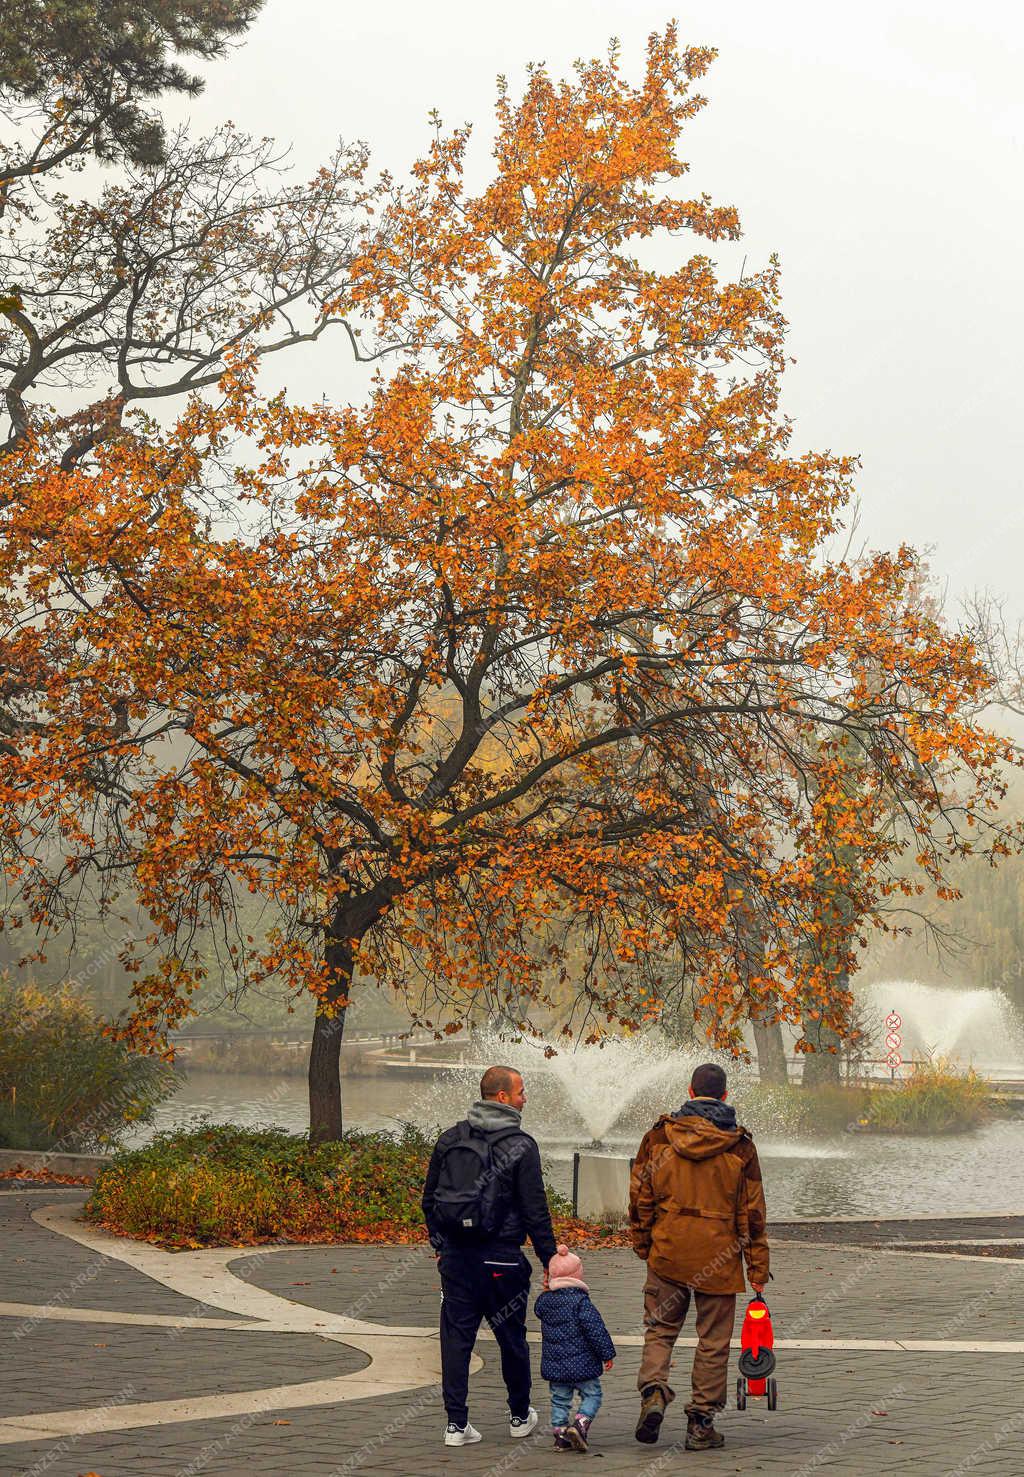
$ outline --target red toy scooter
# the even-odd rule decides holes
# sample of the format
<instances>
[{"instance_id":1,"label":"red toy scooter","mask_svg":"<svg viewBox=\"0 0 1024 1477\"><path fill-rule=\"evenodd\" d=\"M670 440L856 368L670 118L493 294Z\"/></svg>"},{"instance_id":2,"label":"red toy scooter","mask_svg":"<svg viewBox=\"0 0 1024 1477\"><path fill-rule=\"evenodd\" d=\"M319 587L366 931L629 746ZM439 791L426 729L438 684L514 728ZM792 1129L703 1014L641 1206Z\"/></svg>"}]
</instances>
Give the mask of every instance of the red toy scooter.
<instances>
[{"instance_id":1,"label":"red toy scooter","mask_svg":"<svg viewBox=\"0 0 1024 1477\"><path fill-rule=\"evenodd\" d=\"M747 1397L767 1397L768 1409L777 1409L777 1382L772 1376L776 1363L773 1350L774 1336L768 1307L762 1297L753 1297L748 1304L741 1331L741 1351L738 1362L740 1373L737 1383L737 1409L746 1409Z\"/></svg>"}]
</instances>

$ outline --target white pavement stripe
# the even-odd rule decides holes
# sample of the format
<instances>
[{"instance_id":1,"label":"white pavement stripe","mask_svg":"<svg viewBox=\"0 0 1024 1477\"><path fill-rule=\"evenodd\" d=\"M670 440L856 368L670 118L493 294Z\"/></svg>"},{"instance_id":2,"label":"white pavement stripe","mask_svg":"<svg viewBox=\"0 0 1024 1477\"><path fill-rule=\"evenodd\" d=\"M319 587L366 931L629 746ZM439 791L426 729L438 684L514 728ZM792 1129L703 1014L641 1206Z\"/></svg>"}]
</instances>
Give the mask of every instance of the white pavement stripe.
<instances>
[{"instance_id":1,"label":"white pavement stripe","mask_svg":"<svg viewBox=\"0 0 1024 1477\"><path fill-rule=\"evenodd\" d=\"M330 1318L310 1326L292 1321L176 1317L172 1315L143 1314L69 1307L0 1302L0 1317L20 1318L24 1321L58 1320L202 1330L272 1333L313 1333L345 1342L348 1330L334 1327ZM964 1341L917 1339L796 1339L778 1338L774 1344L777 1349L812 1350L963 1353L986 1354L1024 1354L1024 1341ZM377 1325L382 1338L437 1339L437 1327L398 1327L390 1329L385 1325ZM644 1342L644 1336L612 1332L613 1342L622 1347L641 1347ZM677 1346L696 1347L697 1339L691 1336L679 1336ZM542 1336L532 1330L527 1336L529 1342L539 1345ZM480 1336L489 1339L493 1337L487 1327L481 1327ZM741 1348L739 1340L733 1339L732 1347Z\"/></svg>"},{"instance_id":2,"label":"white pavement stripe","mask_svg":"<svg viewBox=\"0 0 1024 1477\"><path fill-rule=\"evenodd\" d=\"M18 1318L24 1321L56 1320L174 1328L201 1328L237 1330L283 1331L258 1321L221 1318L207 1318L127 1312L104 1309L93 1309L55 1304L36 1305L12 1302L0 1302L0 1317Z\"/></svg>"},{"instance_id":3,"label":"white pavement stripe","mask_svg":"<svg viewBox=\"0 0 1024 1477\"><path fill-rule=\"evenodd\" d=\"M1024 1341L967 1341L912 1339L796 1339L776 1338L774 1348L778 1350L828 1350L858 1352L920 1352L998 1354L1024 1354ZM612 1332L613 1342L622 1347L638 1347L644 1345L643 1335L622 1335ZM697 1347L696 1337L681 1337L676 1340L676 1346ZM529 1342L540 1342L540 1335L528 1334ZM732 1339L731 1346L737 1350L741 1347L739 1339Z\"/></svg>"},{"instance_id":4,"label":"white pavement stripe","mask_svg":"<svg viewBox=\"0 0 1024 1477\"><path fill-rule=\"evenodd\" d=\"M879 1249L904 1249L913 1250L932 1247L998 1247L1011 1249L1024 1247L1024 1238L996 1237L985 1238L965 1238L919 1239L883 1244ZM857 1249L873 1249L873 1243L861 1243ZM790 1241L789 1245L799 1244Z\"/></svg>"},{"instance_id":5,"label":"white pavement stripe","mask_svg":"<svg viewBox=\"0 0 1024 1477\"><path fill-rule=\"evenodd\" d=\"M120 1431L146 1426L155 1426L333 1404L405 1392L439 1381L441 1368L437 1359L426 1366L421 1356L427 1349L406 1344L402 1350L387 1349L388 1378L380 1375L383 1347L363 1350L371 1354L371 1364L363 1370L332 1378L214 1395L83 1409L66 1409L0 1419L0 1445ZM389 1345L391 1340L365 1341ZM402 1357L414 1351L413 1361Z\"/></svg>"},{"instance_id":6,"label":"white pavement stripe","mask_svg":"<svg viewBox=\"0 0 1024 1477\"><path fill-rule=\"evenodd\" d=\"M334 1316L251 1286L228 1271L227 1262L240 1260L240 1248L201 1252L170 1253L90 1228L75 1220L73 1208L56 1203L32 1213L38 1223L101 1254L123 1262L201 1306L211 1306L256 1318L257 1322L227 1325L240 1331L299 1332L341 1342L367 1355L370 1363L360 1371L329 1379L209 1396L50 1412L0 1420L0 1444L56 1439L62 1436L124 1430L140 1427L255 1414L407 1393L440 1383L440 1356L435 1329L387 1330L380 1325ZM211 1320L199 1319L189 1326L205 1328ZM482 1366L479 1356L473 1356L471 1373Z\"/></svg>"},{"instance_id":7,"label":"white pavement stripe","mask_svg":"<svg viewBox=\"0 0 1024 1477\"><path fill-rule=\"evenodd\" d=\"M322 1313L314 1308L303 1308L303 1315L294 1317L221 1319L217 1318L134 1313L105 1309L91 1309L55 1304L38 1305L0 1302L0 1317L15 1317L25 1321L57 1320L203 1330L301 1334L312 1334L325 1338L349 1340L354 1320ZM375 1335L420 1339L437 1337L437 1328L409 1327L390 1328L376 1323L372 1328ZM290 1303L282 1299L286 1309Z\"/></svg>"},{"instance_id":8,"label":"white pavement stripe","mask_svg":"<svg viewBox=\"0 0 1024 1477\"><path fill-rule=\"evenodd\" d=\"M966 1262L974 1265L993 1264L1000 1266L1016 1265L1024 1272L1024 1260L1019 1256L978 1255L977 1253L945 1251L929 1251L894 1243L818 1241L799 1239L787 1240L780 1238L770 1243L774 1246L785 1246L789 1249L801 1249L823 1251L840 1254L869 1252L874 1256L885 1257L926 1259L934 1263L946 1261ZM999 1245L1004 1238L997 1238L991 1241L965 1244ZM955 1246L957 1241L946 1241L933 1244ZM1016 1242L1005 1242L1012 1247Z\"/></svg>"},{"instance_id":9,"label":"white pavement stripe","mask_svg":"<svg viewBox=\"0 0 1024 1477\"><path fill-rule=\"evenodd\" d=\"M981 1222L1018 1219L1024 1218L1024 1208L1018 1207L1009 1210L973 1211L951 1214L948 1210L914 1215L902 1215L891 1213L877 1217L863 1214L825 1217L802 1217L780 1218L778 1223L768 1223L767 1232L770 1241L787 1227L797 1225L827 1226L832 1225L876 1225L880 1223L908 1224L937 1221L954 1222Z\"/></svg>"},{"instance_id":10,"label":"white pavement stripe","mask_svg":"<svg viewBox=\"0 0 1024 1477\"><path fill-rule=\"evenodd\" d=\"M392 1329L383 1324L329 1313L256 1286L228 1270L232 1262L258 1263L268 1253L297 1250L294 1244L279 1247L225 1248L171 1252L150 1244L112 1235L78 1221L73 1207L54 1205L32 1211L32 1218L40 1225L76 1241L99 1254L124 1262L144 1275L204 1307L214 1307L275 1325L281 1330L311 1332L323 1335L402 1335L418 1338L429 1337L436 1331L415 1327Z\"/></svg>"}]
</instances>

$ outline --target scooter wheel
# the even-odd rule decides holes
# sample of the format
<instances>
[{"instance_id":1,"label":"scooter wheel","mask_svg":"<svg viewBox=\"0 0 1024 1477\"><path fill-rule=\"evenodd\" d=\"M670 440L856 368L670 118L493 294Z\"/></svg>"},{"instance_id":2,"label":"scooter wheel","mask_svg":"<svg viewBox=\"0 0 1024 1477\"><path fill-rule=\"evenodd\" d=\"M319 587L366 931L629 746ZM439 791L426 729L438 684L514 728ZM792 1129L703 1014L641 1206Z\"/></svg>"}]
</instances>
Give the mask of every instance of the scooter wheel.
<instances>
[{"instance_id":1,"label":"scooter wheel","mask_svg":"<svg viewBox=\"0 0 1024 1477\"><path fill-rule=\"evenodd\" d=\"M737 1364L738 1371L749 1380L760 1380L765 1379L774 1372L776 1365L776 1359L773 1351L762 1347L755 1356L750 1349L745 1349L741 1351Z\"/></svg>"},{"instance_id":2,"label":"scooter wheel","mask_svg":"<svg viewBox=\"0 0 1024 1477\"><path fill-rule=\"evenodd\" d=\"M747 1401L747 1381L743 1376L739 1376L737 1380L736 1393L736 1404L738 1410L745 1410Z\"/></svg>"},{"instance_id":3,"label":"scooter wheel","mask_svg":"<svg viewBox=\"0 0 1024 1477\"><path fill-rule=\"evenodd\" d=\"M777 1409L777 1381L773 1378L769 1378L766 1383L767 1385L767 1398L768 1408L773 1411Z\"/></svg>"}]
</instances>

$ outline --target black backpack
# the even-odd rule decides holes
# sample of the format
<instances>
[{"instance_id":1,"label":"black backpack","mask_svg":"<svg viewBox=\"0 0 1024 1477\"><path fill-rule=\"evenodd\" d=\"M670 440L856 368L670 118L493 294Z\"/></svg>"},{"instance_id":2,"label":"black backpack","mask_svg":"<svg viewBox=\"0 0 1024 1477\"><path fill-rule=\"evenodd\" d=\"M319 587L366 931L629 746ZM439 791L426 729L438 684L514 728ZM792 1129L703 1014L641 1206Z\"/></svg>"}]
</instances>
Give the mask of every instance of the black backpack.
<instances>
[{"instance_id":1,"label":"black backpack","mask_svg":"<svg viewBox=\"0 0 1024 1477\"><path fill-rule=\"evenodd\" d=\"M492 1153L493 1146L506 1137L522 1135L522 1129L511 1127L488 1133L475 1130L464 1120L455 1126L458 1135L443 1149L433 1204L434 1215L438 1228L445 1234L459 1240L481 1240L494 1235L502 1224L509 1197L509 1165L496 1162Z\"/></svg>"}]
</instances>

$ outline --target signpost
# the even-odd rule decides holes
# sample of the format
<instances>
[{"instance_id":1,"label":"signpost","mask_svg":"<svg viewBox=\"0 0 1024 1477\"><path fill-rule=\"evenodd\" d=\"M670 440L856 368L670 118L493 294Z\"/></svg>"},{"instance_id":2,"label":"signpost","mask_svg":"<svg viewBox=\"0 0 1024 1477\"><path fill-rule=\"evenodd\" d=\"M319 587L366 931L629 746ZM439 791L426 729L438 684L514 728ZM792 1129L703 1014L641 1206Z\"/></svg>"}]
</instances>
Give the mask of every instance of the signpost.
<instances>
[{"instance_id":1,"label":"signpost","mask_svg":"<svg viewBox=\"0 0 1024 1477\"><path fill-rule=\"evenodd\" d=\"M887 1031L885 1042L887 1053L886 1061L890 1069L892 1080L895 1080L897 1072L903 1061L901 1053L902 1038L900 1032L902 1024L902 1017L893 1009L884 1020Z\"/></svg>"}]
</instances>

